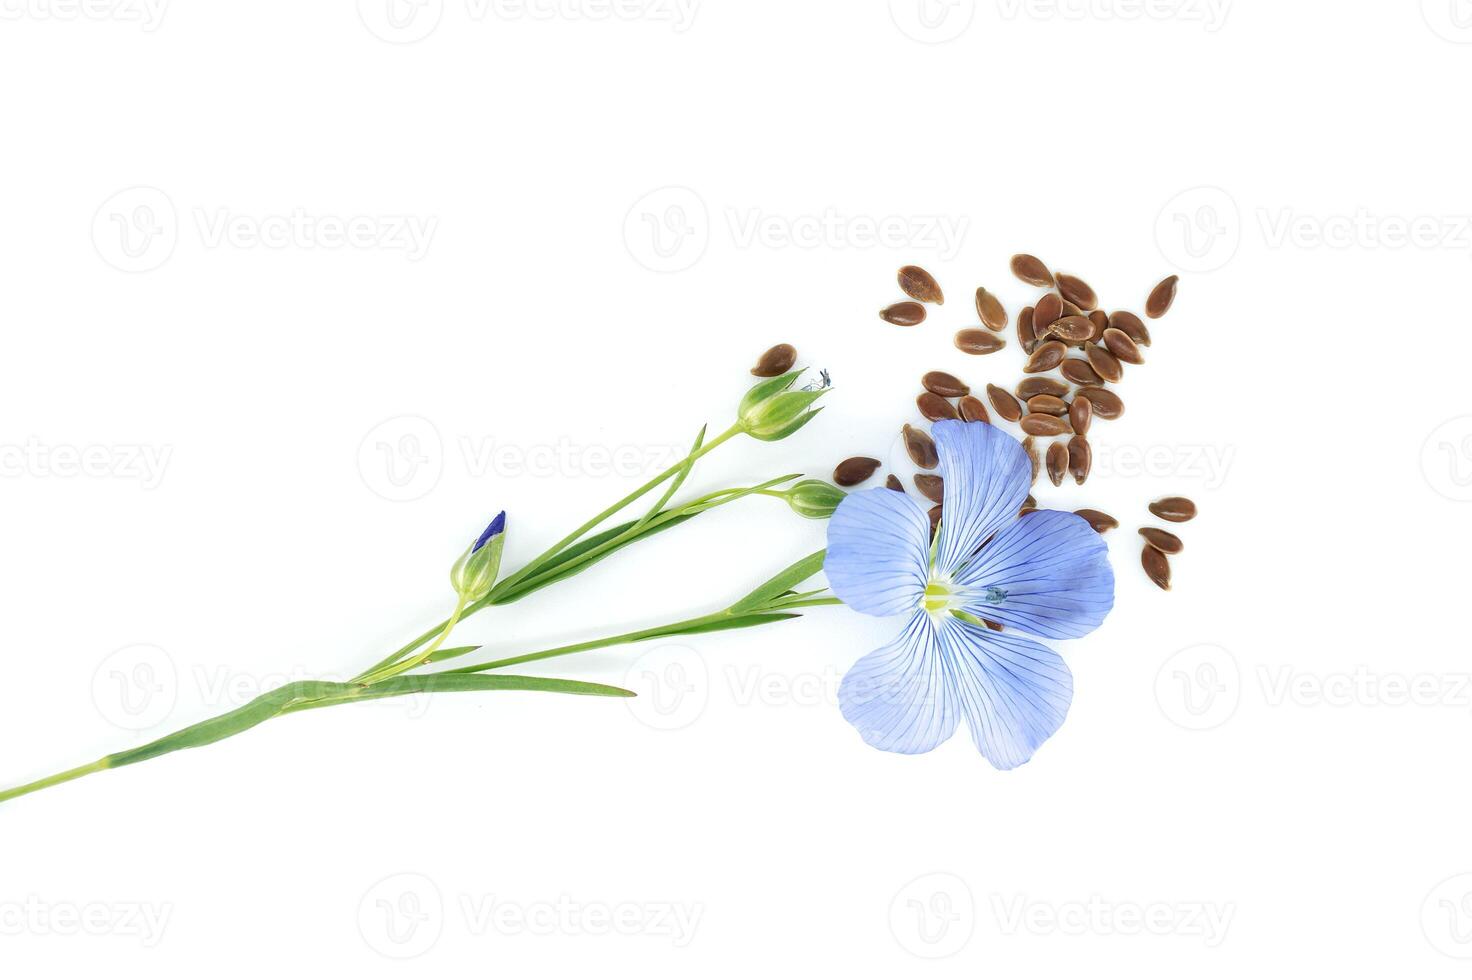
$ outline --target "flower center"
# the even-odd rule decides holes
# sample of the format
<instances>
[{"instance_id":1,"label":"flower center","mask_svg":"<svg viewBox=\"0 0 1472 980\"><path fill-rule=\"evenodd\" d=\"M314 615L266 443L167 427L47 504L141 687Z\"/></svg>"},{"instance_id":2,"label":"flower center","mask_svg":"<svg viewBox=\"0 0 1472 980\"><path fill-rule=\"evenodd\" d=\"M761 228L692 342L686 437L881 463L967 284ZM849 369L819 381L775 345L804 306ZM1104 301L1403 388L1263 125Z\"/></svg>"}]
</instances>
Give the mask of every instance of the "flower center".
<instances>
[{"instance_id":1,"label":"flower center","mask_svg":"<svg viewBox=\"0 0 1472 980\"><path fill-rule=\"evenodd\" d=\"M953 608L958 608L960 604L959 598L951 583L946 579L932 577L927 584L922 597L921 605L930 615L938 617Z\"/></svg>"}]
</instances>

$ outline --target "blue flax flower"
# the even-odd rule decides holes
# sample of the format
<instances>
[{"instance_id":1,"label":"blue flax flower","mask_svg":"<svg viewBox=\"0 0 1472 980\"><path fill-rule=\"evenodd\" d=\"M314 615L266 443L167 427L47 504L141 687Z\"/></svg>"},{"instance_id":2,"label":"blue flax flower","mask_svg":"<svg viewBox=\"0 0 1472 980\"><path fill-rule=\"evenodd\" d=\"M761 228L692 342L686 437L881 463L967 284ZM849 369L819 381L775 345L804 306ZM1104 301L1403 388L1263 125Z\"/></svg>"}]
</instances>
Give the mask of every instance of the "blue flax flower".
<instances>
[{"instance_id":1,"label":"blue flax flower","mask_svg":"<svg viewBox=\"0 0 1472 980\"><path fill-rule=\"evenodd\" d=\"M854 609L870 615L907 617L898 638L859 660L844 678L839 691L841 711L869 745L883 750L911 754L929 751L951 736L964 716L978 751L999 770L1021 766L1063 722L1072 698L1072 676L1056 652L1021 633L1052 639L1079 638L1099 626L1113 605L1114 580L1104 543L1087 522L1074 514L1041 510L1017 516L1031 486L1031 461L1018 442L989 424L940 421L933 428L944 485L943 520L933 548L926 511L907 495L883 488L849 494L830 519L825 573L835 594ZM1000 632L984 626L982 618L1005 626Z\"/></svg>"}]
</instances>

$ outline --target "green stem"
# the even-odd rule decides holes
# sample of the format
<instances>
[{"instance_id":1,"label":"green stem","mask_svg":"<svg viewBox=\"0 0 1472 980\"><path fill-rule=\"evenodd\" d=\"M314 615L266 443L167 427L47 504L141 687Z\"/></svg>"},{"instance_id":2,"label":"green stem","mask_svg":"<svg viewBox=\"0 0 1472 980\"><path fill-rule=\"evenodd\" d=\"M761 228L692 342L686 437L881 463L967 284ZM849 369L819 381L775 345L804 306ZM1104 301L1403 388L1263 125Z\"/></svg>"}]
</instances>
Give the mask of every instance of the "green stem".
<instances>
[{"instance_id":1,"label":"green stem","mask_svg":"<svg viewBox=\"0 0 1472 980\"><path fill-rule=\"evenodd\" d=\"M109 761L105 758L92 763L69 770L4 791L0 793L0 803L89 775L109 768Z\"/></svg>"},{"instance_id":2,"label":"green stem","mask_svg":"<svg viewBox=\"0 0 1472 980\"><path fill-rule=\"evenodd\" d=\"M454 609L436 638L421 652L401 662L393 662L360 675L352 682L365 686L381 681L413 669L428 660L445 642L464 614L467 603L467 596L463 593L459 593Z\"/></svg>"},{"instance_id":3,"label":"green stem","mask_svg":"<svg viewBox=\"0 0 1472 980\"><path fill-rule=\"evenodd\" d=\"M509 666L649 639L681 633L713 624L730 615L728 610L718 613L681 621L663 626L634 631L483 663L449 670L444 673L477 673Z\"/></svg>"}]
</instances>

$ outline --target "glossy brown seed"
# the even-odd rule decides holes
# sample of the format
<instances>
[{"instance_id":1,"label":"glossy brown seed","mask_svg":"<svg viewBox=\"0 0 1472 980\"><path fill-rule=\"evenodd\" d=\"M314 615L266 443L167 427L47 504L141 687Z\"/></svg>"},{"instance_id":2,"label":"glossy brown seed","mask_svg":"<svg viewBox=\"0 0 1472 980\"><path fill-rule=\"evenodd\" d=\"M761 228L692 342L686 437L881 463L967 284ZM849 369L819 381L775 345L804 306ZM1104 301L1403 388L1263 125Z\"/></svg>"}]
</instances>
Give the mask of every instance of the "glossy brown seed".
<instances>
[{"instance_id":1,"label":"glossy brown seed","mask_svg":"<svg viewBox=\"0 0 1472 980\"><path fill-rule=\"evenodd\" d=\"M1022 416L1022 408L1018 401L1008 392L993 384L988 384L986 389L988 398L994 411L1005 420L1011 422L1017 422Z\"/></svg>"},{"instance_id":2,"label":"glossy brown seed","mask_svg":"<svg viewBox=\"0 0 1472 980\"><path fill-rule=\"evenodd\" d=\"M1101 419L1112 420L1121 417L1124 412L1124 404L1117 394L1107 389L1099 387L1081 387L1076 394L1089 400L1093 407L1093 415Z\"/></svg>"},{"instance_id":3,"label":"glossy brown seed","mask_svg":"<svg viewBox=\"0 0 1472 980\"><path fill-rule=\"evenodd\" d=\"M886 479L885 485L887 489L893 490L903 493L904 489L902 484L898 477L893 474L889 474Z\"/></svg>"},{"instance_id":4,"label":"glossy brown seed","mask_svg":"<svg viewBox=\"0 0 1472 980\"><path fill-rule=\"evenodd\" d=\"M1034 313L1034 308L1029 306L1024 308L1019 314L1016 323L1016 332L1019 343L1025 354L1031 354L1037 343L1036 335L1033 323Z\"/></svg>"},{"instance_id":5,"label":"glossy brown seed","mask_svg":"<svg viewBox=\"0 0 1472 980\"><path fill-rule=\"evenodd\" d=\"M1094 334L1094 323L1086 316L1069 316L1060 319L1051 324L1049 329L1052 336L1066 343L1078 343L1091 339Z\"/></svg>"},{"instance_id":6,"label":"glossy brown seed","mask_svg":"<svg viewBox=\"0 0 1472 980\"><path fill-rule=\"evenodd\" d=\"M1025 512L1037 509L1037 499L1031 494L1029 494L1021 506L1021 512Z\"/></svg>"},{"instance_id":7,"label":"glossy brown seed","mask_svg":"<svg viewBox=\"0 0 1472 980\"><path fill-rule=\"evenodd\" d=\"M1005 347L1006 341L991 331L979 328L967 328L956 332L954 339L954 344L957 348L965 353L975 355L983 355L993 353Z\"/></svg>"},{"instance_id":8,"label":"glossy brown seed","mask_svg":"<svg viewBox=\"0 0 1472 980\"><path fill-rule=\"evenodd\" d=\"M898 273L899 286L905 294L916 300L926 303L943 304L944 300L942 290L932 275L921 267L910 265L901 268Z\"/></svg>"},{"instance_id":9,"label":"glossy brown seed","mask_svg":"<svg viewBox=\"0 0 1472 980\"><path fill-rule=\"evenodd\" d=\"M975 302L978 315L985 327L994 331L1000 331L1006 328L1008 320L1005 308L995 295L978 286L976 293Z\"/></svg>"},{"instance_id":10,"label":"glossy brown seed","mask_svg":"<svg viewBox=\"0 0 1472 980\"><path fill-rule=\"evenodd\" d=\"M1125 333L1140 346L1148 347L1151 343L1150 335L1147 327L1139 317L1129 311L1115 311L1109 315L1108 325Z\"/></svg>"},{"instance_id":11,"label":"glossy brown seed","mask_svg":"<svg viewBox=\"0 0 1472 980\"><path fill-rule=\"evenodd\" d=\"M1098 510L1085 508L1074 511L1076 515L1086 520L1095 531L1101 534L1118 527L1118 521L1106 513Z\"/></svg>"},{"instance_id":12,"label":"glossy brown seed","mask_svg":"<svg viewBox=\"0 0 1472 980\"><path fill-rule=\"evenodd\" d=\"M1098 385L1104 381L1085 359L1075 357L1066 359L1060 366L1060 373L1071 382L1080 385Z\"/></svg>"},{"instance_id":13,"label":"glossy brown seed","mask_svg":"<svg viewBox=\"0 0 1472 980\"><path fill-rule=\"evenodd\" d=\"M922 473L914 476L913 481L917 489L921 494L935 503L941 503L943 499L943 479L939 475Z\"/></svg>"},{"instance_id":14,"label":"glossy brown seed","mask_svg":"<svg viewBox=\"0 0 1472 980\"><path fill-rule=\"evenodd\" d=\"M1041 339L1052 324L1063 316L1062 299L1055 293L1050 293L1043 296L1034 307L1033 320L1034 334Z\"/></svg>"},{"instance_id":15,"label":"glossy brown seed","mask_svg":"<svg viewBox=\"0 0 1472 980\"><path fill-rule=\"evenodd\" d=\"M958 403L958 411L963 421L970 422L989 422L990 418L985 405L980 399L972 395L965 395Z\"/></svg>"},{"instance_id":16,"label":"glossy brown seed","mask_svg":"<svg viewBox=\"0 0 1472 980\"><path fill-rule=\"evenodd\" d=\"M1064 400L1056 396L1045 394L1040 394L1028 399L1027 408L1029 412L1042 414L1063 415L1068 412L1069 406Z\"/></svg>"},{"instance_id":17,"label":"glossy brown seed","mask_svg":"<svg viewBox=\"0 0 1472 980\"><path fill-rule=\"evenodd\" d=\"M1101 336L1104 330L1108 328L1108 316L1101 310L1096 309L1090 312L1088 316L1094 328L1094 333L1092 339L1096 339Z\"/></svg>"},{"instance_id":18,"label":"glossy brown seed","mask_svg":"<svg viewBox=\"0 0 1472 980\"><path fill-rule=\"evenodd\" d=\"M1073 477L1076 484L1081 485L1086 481L1091 470L1092 462L1092 452L1090 444L1084 436L1075 434L1069 441L1067 451L1069 472Z\"/></svg>"},{"instance_id":19,"label":"glossy brown seed","mask_svg":"<svg viewBox=\"0 0 1472 980\"><path fill-rule=\"evenodd\" d=\"M1085 311L1093 310L1097 305L1097 296L1091 287L1081 279L1075 276L1060 273L1055 276L1059 291L1062 297Z\"/></svg>"},{"instance_id":20,"label":"glossy brown seed","mask_svg":"<svg viewBox=\"0 0 1472 980\"><path fill-rule=\"evenodd\" d=\"M1146 544L1143 549L1141 558L1142 566L1150 580L1160 588L1167 591L1171 589L1170 580L1171 572L1169 563L1164 553Z\"/></svg>"},{"instance_id":21,"label":"glossy brown seed","mask_svg":"<svg viewBox=\"0 0 1472 980\"><path fill-rule=\"evenodd\" d=\"M1168 555L1178 554L1183 551L1183 541L1176 535L1163 529L1148 527L1142 527L1137 530L1150 546Z\"/></svg>"},{"instance_id":22,"label":"glossy brown seed","mask_svg":"<svg viewBox=\"0 0 1472 980\"><path fill-rule=\"evenodd\" d=\"M1177 523L1189 521L1196 516L1197 512L1196 504L1188 498L1177 496L1173 496L1160 499L1148 505L1150 512L1161 519Z\"/></svg>"},{"instance_id":23,"label":"glossy brown seed","mask_svg":"<svg viewBox=\"0 0 1472 980\"><path fill-rule=\"evenodd\" d=\"M969 394L970 390L969 386L954 375L940 371L931 371L922 376L922 386L931 392L946 397L957 397Z\"/></svg>"},{"instance_id":24,"label":"glossy brown seed","mask_svg":"<svg viewBox=\"0 0 1472 980\"><path fill-rule=\"evenodd\" d=\"M932 438L928 433L907 423L901 430L907 453L916 466L926 469L934 469L938 464L938 454Z\"/></svg>"},{"instance_id":25,"label":"glossy brown seed","mask_svg":"<svg viewBox=\"0 0 1472 980\"><path fill-rule=\"evenodd\" d=\"M1029 357L1023 368L1024 373L1042 373L1053 369L1061 363L1066 353L1066 348L1060 341L1050 340L1039 345Z\"/></svg>"},{"instance_id":26,"label":"glossy brown seed","mask_svg":"<svg viewBox=\"0 0 1472 980\"><path fill-rule=\"evenodd\" d=\"M1135 342L1126 334L1122 331L1114 328L1108 328L1103 332L1102 339L1106 348L1120 361L1132 364L1144 364L1144 358Z\"/></svg>"},{"instance_id":27,"label":"glossy brown seed","mask_svg":"<svg viewBox=\"0 0 1472 980\"><path fill-rule=\"evenodd\" d=\"M1085 346L1085 355L1090 365L1105 382L1118 383L1123 378L1123 369L1118 359L1107 350L1091 343Z\"/></svg>"},{"instance_id":28,"label":"glossy brown seed","mask_svg":"<svg viewBox=\"0 0 1472 980\"><path fill-rule=\"evenodd\" d=\"M1041 469L1041 460L1037 451L1035 439L1030 435L1025 437L1021 444L1025 452L1028 454L1031 465L1031 482L1035 484Z\"/></svg>"},{"instance_id":29,"label":"glossy brown seed","mask_svg":"<svg viewBox=\"0 0 1472 980\"><path fill-rule=\"evenodd\" d=\"M890 323L901 326L914 326L924 321L926 316L925 308L918 302L907 301L893 304L880 311L880 317Z\"/></svg>"},{"instance_id":30,"label":"glossy brown seed","mask_svg":"<svg viewBox=\"0 0 1472 980\"><path fill-rule=\"evenodd\" d=\"M1161 281L1150 293L1145 308L1147 317L1157 319L1163 316L1169 310L1175 299L1179 277L1172 275Z\"/></svg>"},{"instance_id":31,"label":"glossy brown seed","mask_svg":"<svg viewBox=\"0 0 1472 980\"><path fill-rule=\"evenodd\" d=\"M1069 451L1062 442L1053 442L1048 447L1045 459L1046 470L1049 478L1055 487L1060 486L1067 471L1069 459Z\"/></svg>"},{"instance_id":32,"label":"glossy brown seed","mask_svg":"<svg viewBox=\"0 0 1472 980\"><path fill-rule=\"evenodd\" d=\"M1030 435L1048 437L1055 436L1071 432L1071 427L1067 420L1058 416L1032 413L1024 415L1020 421L1021 429Z\"/></svg>"},{"instance_id":33,"label":"glossy brown seed","mask_svg":"<svg viewBox=\"0 0 1472 980\"><path fill-rule=\"evenodd\" d=\"M935 536L942 517L942 506L938 504L928 510L928 517L930 525L930 530L932 538Z\"/></svg>"},{"instance_id":34,"label":"glossy brown seed","mask_svg":"<svg viewBox=\"0 0 1472 980\"><path fill-rule=\"evenodd\" d=\"M916 405L923 417L932 422L947 419L958 419L958 414L954 406L946 399L931 392L922 392L916 399Z\"/></svg>"},{"instance_id":35,"label":"glossy brown seed","mask_svg":"<svg viewBox=\"0 0 1472 980\"><path fill-rule=\"evenodd\" d=\"M765 378L774 377L785 373L793 368L797 355L797 350L790 344L779 344L770 348L760 356L757 363L751 370L752 375Z\"/></svg>"},{"instance_id":36,"label":"glossy brown seed","mask_svg":"<svg viewBox=\"0 0 1472 980\"><path fill-rule=\"evenodd\" d=\"M1030 377L1021 380L1016 388L1016 396L1025 401L1041 394L1053 395L1061 398L1069 392L1069 386L1054 378L1046 377Z\"/></svg>"},{"instance_id":37,"label":"glossy brown seed","mask_svg":"<svg viewBox=\"0 0 1472 980\"><path fill-rule=\"evenodd\" d=\"M1019 253L1011 257L1011 269L1014 275L1022 281L1032 285L1051 288L1054 284L1054 277L1045 264L1035 256L1024 253Z\"/></svg>"},{"instance_id":38,"label":"glossy brown seed","mask_svg":"<svg viewBox=\"0 0 1472 980\"><path fill-rule=\"evenodd\" d=\"M1092 402L1088 398L1081 396L1075 396L1068 410L1070 422L1076 434L1085 436L1090 428L1093 414Z\"/></svg>"},{"instance_id":39,"label":"glossy brown seed","mask_svg":"<svg viewBox=\"0 0 1472 980\"><path fill-rule=\"evenodd\" d=\"M848 487L855 486L868 480L880 466L880 460L868 457L857 456L843 460L835 469L833 473L833 482L842 487Z\"/></svg>"},{"instance_id":40,"label":"glossy brown seed","mask_svg":"<svg viewBox=\"0 0 1472 980\"><path fill-rule=\"evenodd\" d=\"M1088 312L1068 300L1064 299L1062 303L1062 317L1077 316L1085 316Z\"/></svg>"},{"instance_id":41,"label":"glossy brown seed","mask_svg":"<svg viewBox=\"0 0 1472 980\"><path fill-rule=\"evenodd\" d=\"M1004 631L1004 628L1001 624L994 621L982 618L982 622L990 629L1000 632Z\"/></svg>"}]
</instances>

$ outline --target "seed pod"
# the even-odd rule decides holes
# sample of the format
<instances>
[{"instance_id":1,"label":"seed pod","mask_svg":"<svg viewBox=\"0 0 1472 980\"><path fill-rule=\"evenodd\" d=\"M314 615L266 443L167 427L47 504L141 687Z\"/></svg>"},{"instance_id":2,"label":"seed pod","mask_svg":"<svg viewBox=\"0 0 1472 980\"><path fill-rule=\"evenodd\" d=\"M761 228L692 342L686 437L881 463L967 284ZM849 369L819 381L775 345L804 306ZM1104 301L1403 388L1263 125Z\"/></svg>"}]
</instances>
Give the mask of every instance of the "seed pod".
<instances>
[{"instance_id":1,"label":"seed pod","mask_svg":"<svg viewBox=\"0 0 1472 980\"><path fill-rule=\"evenodd\" d=\"M1029 357L1023 368L1024 373L1042 373L1053 369L1061 363L1066 353L1066 348L1060 341L1050 340L1039 345Z\"/></svg>"},{"instance_id":2,"label":"seed pod","mask_svg":"<svg viewBox=\"0 0 1472 980\"><path fill-rule=\"evenodd\" d=\"M1036 257L1025 253L1019 253L1011 257L1011 269L1014 275L1023 282L1036 286L1051 288L1055 283L1054 277L1043 262Z\"/></svg>"},{"instance_id":3,"label":"seed pod","mask_svg":"<svg viewBox=\"0 0 1472 980\"><path fill-rule=\"evenodd\" d=\"M1123 374L1122 366L1117 358L1107 350L1091 343L1085 346L1085 355L1090 365L1101 378L1107 382L1116 383L1122 380Z\"/></svg>"},{"instance_id":4,"label":"seed pod","mask_svg":"<svg viewBox=\"0 0 1472 980\"><path fill-rule=\"evenodd\" d=\"M843 460L835 469L833 473L833 482L841 487L852 487L864 482L870 478L880 465L880 460L868 457L856 456Z\"/></svg>"},{"instance_id":5,"label":"seed pod","mask_svg":"<svg viewBox=\"0 0 1472 980\"><path fill-rule=\"evenodd\" d=\"M1098 510L1085 508L1074 511L1076 515L1085 519L1096 532L1102 534L1119 526L1118 521L1106 513Z\"/></svg>"},{"instance_id":6,"label":"seed pod","mask_svg":"<svg viewBox=\"0 0 1472 980\"><path fill-rule=\"evenodd\" d=\"M1092 467L1092 452L1090 444L1084 436L1075 434L1069 441L1067 453L1068 457L1068 470L1074 478L1077 485L1081 485L1086 481Z\"/></svg>"},{"instance_id":7,"label":"seed pod","mask_svg":"<svg viewBox=\"0 0 1472 980\"><path fill-rule=\"evenodd\" d=\"M916 466L926 469L935 469L938 465L938 454L932 438L929 433L906 423L901 431L907 453Z\"/></svg>"},{"instance_id":8,"label":"seed pod","mask_svg":"<svg viewBox=\"0 0 1472 980\"><path fill-rule=\"evenodd\" d=\"M941 520L942 514L942 506L939 503L928 510L928 516L930 527L931 537L934 538Z\"/></svg>"},{"instance_id":9,"label":"seed pod","mask_svg":"<svg viewBox=\"0 0 1472 980\"><path fill-rule=\"evenodd\" d=\"M1032 413L1023 416L1020 422L1021 429L1030 435L1048 437L1060 435L1071 432L1071 428L1067 420L1058 416Z\"/></svg>"},{"instance_id":10,"label":"seed pod","mask_svg":"<svg viewBox=\"0 0 1472 980\"><path fill-rule=\"evenodd\" d=\"M905 294L918 301L940 305L944 303L944 298L940 287L932 275L921 267L910 265L901 268L898 273L899 286Z\"/></svg>"},{"instance_id":11,"label":"seed pod","mask_svg":"<svg viewBox=\"0 0 1472 980\"><path fill-rule=\"evenodd\" d=\"M1060 373L1071 382L1080 385L1095 385L1102 384L1103 380L1088 362L1082 358L1073 357L1065 360L1060 366Z\"/></svg>"},{"instance_id":12,"label":"seed pod","mask_svg":"<svg viewBox=\"0 0 1472 980\"><path fill-rule=\"evenodd\" d=\"M904 488L898 477L893 474L889 474L886 479L885 486L888 489L904 493Z\"/></svg>"},{"instance_id":13,"label":"seed pod","mask_svg":"<svg viewBox=\"0 0 1472 980\"><path fill-rule=\"evenodd\" d=\"M914 476L913 481L918 491L925 497L938 504L943 501L943 480L941 476L933 474L921 473Z\"/></svg>"},{"instance_id":14,"label":"seed pod","mask_svg":"<svg viewBox=\"0 0 1472 980\"><path fill-rule=\"evenodd\" d=\"M918 302L906 301L893 304L880 311L880 318L890 323L901 326L914 326L924 321L926 316L925 308Z\"/></svg>"},{"instance_id":15,"label":"seed pod","mask_svg":"<svg viewBox=\"0 0 1472 980\"><path fill-rule=\"evenodd\" d=\"M1094 326L1091 320L1086 316L1069 316L1060 319L1051 324L1049 328L1052 336L1066 343L1080 343L1091 339L1094 334Z\"/></svg>"},{"instance_id":16,"label":"seed pod","mask_svg":"<svg viewBox=\"0 0 1472 980\"><path fill-rule=\"evenodd\" d=\"M1091 425L1093 413L1092 402L1086 397L1076 395L1069 407L1068 413L1071 425L1077 435L1086 435Z\"/></svg>"},{"instance_id":17,"label":"seed pod","mask_svg":"<svg viewBox=\"0 0 1472 980\"><path fill-rule=\"evenodd\" d=\"M1110 420L1119 418L1124 413L1124 404L1117 394L1110 390L1100 387L1090 387L1081 387L1076 394L1085 398L1093 405L1093 416L1103 419Z\"/></svg>"},{"instance_id":18,"label":"seed pod","mask_svg":"<svg viewBox=\"0 0 1472 980\"><path fill-rule=\"evenodd\" d=\"M1022 407L1010 393L993 384L988 384L986 389L988 398L994 411L1005 420L1011 422L1017 422L1022 416Z\"/></svg>"},{"instance_id":19,"label":"seed pod","mask_svg":"<svg viewBox=\"0 0 1472 980\"><path fill-rule=\"evenodd\" d=\"M946 372L938 371L931 371L922 376L922 385L929 391L944 397L957 397L969 394L970 387L958 378Z\"/></svg>"},{"instance_id":20,"label":"seed pod","mask_svg":"<svg viewBox=\"0 0 1472 980\"><path fill-rule=\"evenodd\" d=\"M1060 273L1055 275L1059 291L1063 298L1073 303L1083 310L1088 311L1095 309L1097 305L1097 297L1093 289L1083 280L1075 276Z\"/></svg>"},{"instance_id":21,"label":"seed pod","mask_svg":"<svg viewBox=\"0 0 1472 980\"><path fill-rule=\"evenodd\" d=\"M1034 315L1034 308L1030 306L1025 308L1019 313L1016 323L1016 332L1020 346L1026 354L1031 354L1036 347L1037 339L1033 323Z\"/></svg>"},{"instance_id":22,"label":"seed pod","mask_svg":"<svg viewBox=\"0 0 1472 980\"><path fill-rule=\"evenodd\" d=\"M1122 331L1114 328L1108 328L1103 333L1102 338L1106 348L1120 361L1132 364L1144 364L1144 358L1134 341Z\"/></svg>"},{"instance_id":23,"label":"seed pod","mask_svg":"<svg viewBox=\"0 0 1472 980\"><path fill-rule=\"evenodd\" d=\"M966 395L958 401L958 411L962 420L968 422L989 422L990 418L984 403L978 398L972 395Z\"/></svg>"},{"instance_id":24,"label":"seed pod","mask_svg":"<svg viewBox=\"0 0 1472 980\"><path fill-rule=\"evenodd\" d=\"M1161 281L1150 293L1146 303L1146 316L1152 319L1157 319L1165 315L1171 307L1175 298L1179 277L1172 275Z\"/></svg>"},{"instance_id":25,"label":"seed pod","mask_svg":"<svg viewBox=\"0 0 1472 980\"><path fill-rule=\"evenodd\" d=\"M1068 393L1070 387L1054 378L1046 377L1030 377L1021 380L1016 388L1016 396L1025 401L1041 394L1046 394L1061 398Z\"/></svg>"},{"instance_id":26,"label":"seed pod","mask_svg":"<svg viewBox=\"0 0 1472 980\"><path fill-rule=\"evenodd\" d=\"M1151 581L1163 590L1169 591L1171 587L1170 582L1171 573L1170 566L1165 554L1147 544L1143 547L1141 559L1142 566Z\"/></svg>"},{"instance_id":27,"label":"seed pod","mask_svg":"<svg viewBox=\"0 0 1472 980\"><path fill-rule=\"evenodd\" d=\"M1063 399L1052 395L1040 394L1028 399L1027 408L1029 412L1034 413L1056 415L1062 416L1068 412L1069 406Z\"/></svg>"},{"instance_id":28,"label":"seed pod","mask_svg":"<svg viewBox=\"0 0 1472 980\"><path fill-rule=\"evenodd\" d=\"M975 355L983 355L992 353L1002 349L1006 346L1006 340L989 331L979 328L967 328L956 332L954 339L954 344L957 348L965 353Z\"/></svg>"},{"instance_id":29,"label":"seed pod","mask_svg":"<svg viewBox=\"0 0 1472 980\"><path fill-rule=\"evenodd\" d=\"M760 356L756 364L751 370L751 374L758 377L769 378L784 374L791 370L796 360L797 352L793 346L788 344L779 344L770 348Z\"/></svg>"},{"instance_id":30,"label":"seed pod","mask_svg":"<svg viewBox=\"0 0 1472 980\"><path fill-rule=\"evenodd\" d=\"M1055 293L1048 293L1039 300L1034 309L1033 318L1034 335L1041 339L1052 324L1063 316L1062 299Z\"/></svg>"},{"instance_id":31,"label":"seed pod","mask_svg":"<svg viewBox=\"0 0 1472 980\"><path fill-rule=\"evenodd\" d=\"M1004 330L1007 325L1008 319L1005 309L1000 301L992 294L979 286L976 291L975 303L978 315L984 325L994 331Z\"/></svg>"},{"instance_id":32,"label":"seed pod","mask_svg":"<svg viewBox=\"0 0 1472 980\"><path fill-rule=\"evenodd\" d=\"M1148 347L1151 343L1150 335L1147 327L1139 317L1129 311L1115 311L1109 315L1108 325L1125 333L1140 346Z\"/></svg>"},{"instance_id":33,"label":"seed pod","mask_svg":"<svg viewBox=\"0 0 1472 980\"><path fill-rule=\"evenodd\" d=\"M1197 515L1196 505L1190 499L1179 496L1173 496L1160 499L1148 505L1150 512L1163 520L1178 523L1189 521Z\"/></svg>"},{"instance_id":34,"label":"seed pod","mask_svg":"<svg viewBox=\"0 0 1472 980\"><path fill-rule=\"evenodd\" d=\"M1054 442L1049 445L1045 458L1046 470L1050 480L1055 487L1061 486L1063 478L1067 470L1069 461L1069 451L1062 442Z\"/></svg>"},{"instance_id":35,"label":"seed pod","mask_svg":"<svg viewBox=\"0 0 1472 980\"><path fill-rule=\"evenodd\" d=\"M1148 527L1142 527L1137 530L1150 546L1168 555L1179 554L1183 549L1183 542L1178 536L1163 529Z\"/></svg>"},{"instance_id":36,"label":"seed pod","mask_svg":"<svg viewBox=\"0 0 1472 980\"><path fill-rule=\"evenodd\" d=\"M1031 465L1031 482L1035 485L1041 468L1041 461L1037 452L1035 439L1029 435L1023 439L1021 444L1024 450L1028 455Z\"/></svg>"},{"instance_id":37,"label":"seed pod","mask_svg":"<svg viewBox=\"0 0 1472 980\"><path fill-rule=\"evenodd\" d=\"M958 415L954 406L945 398L928 391L920 394L916 399L917 408L924 417L932 422L947 419L957 419Z\"/></svg>"}]
</instances>

